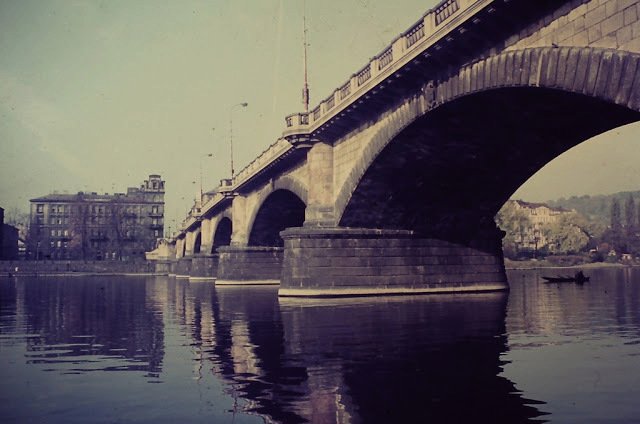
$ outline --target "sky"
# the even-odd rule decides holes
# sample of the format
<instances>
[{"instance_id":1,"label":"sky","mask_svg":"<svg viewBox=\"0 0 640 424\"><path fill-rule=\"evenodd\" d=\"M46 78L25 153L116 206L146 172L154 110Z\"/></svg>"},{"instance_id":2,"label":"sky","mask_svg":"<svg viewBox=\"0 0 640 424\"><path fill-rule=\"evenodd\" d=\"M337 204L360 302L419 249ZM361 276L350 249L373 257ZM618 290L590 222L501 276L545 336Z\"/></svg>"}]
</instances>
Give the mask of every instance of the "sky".
<instances>
[{"instance_id":1,"label":"sky","mask_svg":"<svg viewBox=\"0 0 640 424\"><path fill-rule=\"evenodd\" d=\"M130 186L138 186L151 174L161 174L166 181L165 226L174 229L191 206L202 181L205 191L216 186L220 179L230 177L230 123L232 119L235 169L239 171L282 134L286 114L301 111L303 2L299 0L216 0L201 1L125 0L87 0L0 0L0 207L28 210L29 199L56 191L74 193L78 191L123 192ZM312 108L437 3L432 0L306 0L309 51L308 64ZM516 192L513 197L542 201L570 195L599 194L640 189L640 126L635 123L584 143L553 161ZM247 101L248 108L233 107Z\"/></svg>"}]
</instances>

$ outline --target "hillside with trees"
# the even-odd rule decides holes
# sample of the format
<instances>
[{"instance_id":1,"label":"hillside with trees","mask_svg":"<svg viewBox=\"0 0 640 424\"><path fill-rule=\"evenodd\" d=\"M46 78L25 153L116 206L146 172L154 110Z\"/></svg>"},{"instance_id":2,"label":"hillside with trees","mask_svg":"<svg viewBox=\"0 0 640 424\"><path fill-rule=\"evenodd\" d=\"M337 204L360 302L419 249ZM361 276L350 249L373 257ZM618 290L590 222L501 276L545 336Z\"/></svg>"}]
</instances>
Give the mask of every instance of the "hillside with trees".
<instances>
[{"instance_id":1,"label":"hillside with trees","mask_svg":"<svg viewBox=\"0 0 640 424\"><path fill-rule=\"evenodd\" d=\"M530 257L542 257L564 255L582 255L592 261L617 261L621 259L629 261L640 256L640 191L615 193L610 195L584 196L575 196L537 204L520 201L508 201L496 216L496 222L506 233L503 242L505 256L512 259ZM551 216L543 222L536 216L541 209Z\"/></svg>"},{"instance_id":2,"label":"hillside with trees","mask_svg":"<svg viewBox=\"0 0 640 424\"><path fill-rule=\"evenodd\" d=\"M598 221L607 226L610 224L612 200L617 200L622 205L627 201L630 195L637 206L640 202L640 191L634 191L632 192L620 192L613 194L588 196L590 195L574 196L567 198L562 198L545 202L552 207L558 207L570 210L574 210L590 220Z\"/></svg>"}]
</instances>

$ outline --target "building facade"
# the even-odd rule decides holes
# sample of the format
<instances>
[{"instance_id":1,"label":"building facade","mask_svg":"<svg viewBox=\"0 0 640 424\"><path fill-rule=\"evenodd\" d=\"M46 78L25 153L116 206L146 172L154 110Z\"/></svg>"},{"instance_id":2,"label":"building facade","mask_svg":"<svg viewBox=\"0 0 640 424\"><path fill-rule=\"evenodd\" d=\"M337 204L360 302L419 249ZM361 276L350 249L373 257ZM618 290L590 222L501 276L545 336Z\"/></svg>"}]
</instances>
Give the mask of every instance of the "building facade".
<instances>
[{"instance_id":1,"label":"building facade","mask_svg":"<svg viewBox=\"0 0 640 424\"><path fill-rule=\"evenodd\" d=\"M127 193L101 194L80 192L76 194L51 194L30 200L30 228L28 240L29 259L67 259L120 260L143 259L146 251L154 249L157 239L163 237L164 219L164 202L165 184L160 175L152 175L139 187L129 187Z\"/></svg>"},{"instance_id":2,"label":"building facade","mask_svg":"<svg viewBox=\"0 0 640 424\"><path fill-rule=\"evenodd\" d=\"M509 200L505 206L511 207L518 212L523 214L528 219L528 223L523 227L521 232L517 236L516 242L520 251L537 251L538 249L545 248L552 253L555 249L555 245L554 240L550 240L544 230L545 227L555 223L564 215L574 214L575 211L568 210L561 208L555 208L543 203L537 203L527 202L520 200Z\"/></svg>"}]
</instances>

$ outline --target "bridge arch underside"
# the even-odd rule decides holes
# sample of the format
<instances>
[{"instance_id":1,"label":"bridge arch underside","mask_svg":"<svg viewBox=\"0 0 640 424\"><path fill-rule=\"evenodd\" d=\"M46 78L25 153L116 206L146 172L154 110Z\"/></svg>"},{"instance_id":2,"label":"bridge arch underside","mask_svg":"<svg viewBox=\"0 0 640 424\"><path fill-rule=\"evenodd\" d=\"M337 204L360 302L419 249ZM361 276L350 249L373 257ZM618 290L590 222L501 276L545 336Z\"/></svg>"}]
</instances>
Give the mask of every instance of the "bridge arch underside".
<instances>
[{"instance_id":1,"label":"bridge arch underside","mask_svg":"<svg viewBox=\"0 0 640 424\"><path fill-rule=\"evenodd\" d=\"M199 230L197 234L195 237L193 249L193 253L196 254L200 253L201 249L202 239L202 235L200 231Z\"/></svg>"},{"instance_id":2,"label":"bridge arch underside","mask_svg":"<svg viewBox=\"0 0 640 424\"><path fill-rule=\"evenodd\" d=\"M640 120L640 112L589 96L553 89L534 87L499 88L467 95L443 104L420 116L384 144L356 186L339 220L340 227L351 227L411 230L421 236L461 243L469 243L481 232L493 227L493 217L513 192L543 166L570 148L592 137L619 126Z\"/></svg>"},{"instance_id":3,"label":"bridge arch underside","mask_svg":"<svg viewBox=\"0 0 640 424\"><path fill-rule=\"evenodd\" d=\"M303 225L305 217L305 211L306 205L298 196L289 190L281 189L277 189L267 197L260 207L255 216L249 237L249 246L259 246L282 247L284 242L280 236L280 232L291 227L299 227Z\"/></svg>"},{"instance_id":4,"label":"bridge arch underside","mask_svg":"<svg viewBox=\"0 0 640 424\"><path fill-rule=\"evenodd\" d=\"M212 246L211 253L215 253L219 247L223 246L227 246L231 244L232 228L232 220L228 217L223 217L218 224L214 233Z\"/></svg>"}]
</instances>

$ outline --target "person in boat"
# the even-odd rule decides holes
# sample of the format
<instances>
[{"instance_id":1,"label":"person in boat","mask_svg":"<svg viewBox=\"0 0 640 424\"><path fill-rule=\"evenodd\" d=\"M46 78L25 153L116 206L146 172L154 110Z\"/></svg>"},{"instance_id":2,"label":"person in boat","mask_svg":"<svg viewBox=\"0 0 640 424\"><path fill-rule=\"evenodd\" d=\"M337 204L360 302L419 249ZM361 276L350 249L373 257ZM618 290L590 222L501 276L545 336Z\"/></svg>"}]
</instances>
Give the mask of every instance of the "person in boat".
<instances>
[{"instance_id":1,"label":"person in boat","mask_svg":"<svg viewBox=\"0 0 640 424\"><path fill-rule=\"evenodd\" d=\"M574 276L575 281L581 282L579 281L585 281L586 279L586 278L582 270L580 270L576 272Z\"/></svg>"}]
</instances>

